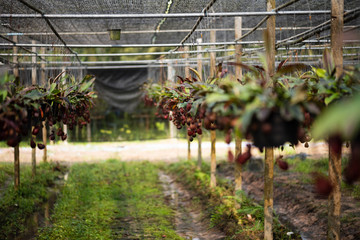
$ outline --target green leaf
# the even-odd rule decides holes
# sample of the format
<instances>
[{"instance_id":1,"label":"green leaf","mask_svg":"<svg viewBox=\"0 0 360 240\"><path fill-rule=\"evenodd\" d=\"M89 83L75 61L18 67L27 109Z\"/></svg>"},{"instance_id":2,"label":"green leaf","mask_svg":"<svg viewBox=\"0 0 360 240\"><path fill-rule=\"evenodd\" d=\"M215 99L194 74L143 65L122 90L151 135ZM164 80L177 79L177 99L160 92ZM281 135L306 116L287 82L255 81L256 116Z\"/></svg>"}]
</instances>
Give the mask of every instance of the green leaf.
<instances>
[{"instance_id":1,"label":"green leaf","mask_svg":"<svg viewBox=\"0 0 360 240\"><path fill-rule=\"evenodd\" d=\"M7 95L8 94L6 90L0 90L0 102L2 102L6 99Z\"/></svg>"},{"instance_id":2,"label":"green leaf","mask_svg":"<svg viewBox=\"0 0 360 240\"><path fill-rule=\"evenodd\" d=\"M209 103L225 102L230 100L230 96L226 94L222 93L213 93L209 94L206 98L206 102Z\"/></svg>"},{"instance_id":3,"label":"green leaf","mask_svg":"<svg viewBox=\"0 0 360 240\"><path fill-rule=\"evenodd\" d=\"M55 89L57 85L56 83L52 83L50 86L49 92L53 94L55 94L53 92Z\"/></svg>"},{"instance_id":4,"label":"green leaf","mask_svg":"<svg viewBox=\"0 0 360 240\"><path fill-rule=\"evenodd\" d=\"M96 78L92 78L92 79L86 82L82 83L82 84L79 91L82 92L83 92L91 87L91 86L94 82Z\"/></svg>"},{"instance_id":5,"label":"green leaf","mask_svg":"<svg viewBox=\"0 0 360 240\"><path fill-rule=\"evenodd\" d=\"M339 98L340 94L341 93L333 93L335 94L330 95L332 96L326 97L324 101L326 105L330 104L331 102Z\"/></svg>"},{"instance_id":6,"label":"green leaf","mask_svg":"<svg viewBox=\"0 0 360 240\"><path fill-rule=\"evenodd\" d=\"M202 99L199 99L193 102L192 107L190 111L190 113L192 116L196 116L195 115L199 106L204 100L205 99L200 98Z\"/></svg>"},{"instance_id":7,"label":"green leaf","mask_svg":"<svg viewBox=\"0 0 360 240\"><path fill-rule=\"evenodd\" d=\"M32 100L38 100L42 98L43 96L44 98L44 94L39 91L40 90L36 89L30 91L24 95L24 98L28 98Z\"/></svg>"},{"instance_id":8,"label":"green leaf","mask_svg":"<svg viewBox=\"0 0 360 240\"><path fill-rule=\"evenodd\" d=\"M360 94L359 94L351 99L344 100L339 102L332 105L324 111L321 115L317 117L313 125L312 132L314 139L318 139L325 138L331 135L340 134L345 139L351 139L354 135L358 133L360 129L360 116L359 112L360 100Z\"/></svg>"},{"instance_id":9,"label":"green leaf","mask_svg":"<svg viewBox=\"0 0 360 240\"><path fill-rule=\"evenodd\" d=\"M315 68L316 75L321 78L325 78L326 76L326 70L324 69L319 68Z\"/></svg>"}]
</instances>

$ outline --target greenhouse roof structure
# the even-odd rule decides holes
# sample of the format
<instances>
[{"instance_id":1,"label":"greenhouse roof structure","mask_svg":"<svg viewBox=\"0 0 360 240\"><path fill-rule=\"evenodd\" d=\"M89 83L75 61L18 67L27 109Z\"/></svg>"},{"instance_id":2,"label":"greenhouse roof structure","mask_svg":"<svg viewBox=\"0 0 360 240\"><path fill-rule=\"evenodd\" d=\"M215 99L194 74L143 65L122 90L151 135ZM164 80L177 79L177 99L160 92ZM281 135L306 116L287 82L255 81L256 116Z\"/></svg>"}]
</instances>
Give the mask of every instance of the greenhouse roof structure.
<instances>
[{"instance_id":1,"label":"greenhouse roof structure","mask_svg":"<svg viewBox=\"0 0 360 240\"><path fill-rule=\"evenodd\" d=\"M159 65L159 58L162 54L165 59L172 59L178 64L182 64L177 53L183 53L186 45L189 49L190 57L199 52L197 46L201 45L203 54L210 51L219 52L221 56L230 59L234 54L233 49L235 44L242 44L244 53L258 51L262 45L263 37L262 31L266 26L264 19L276 14L276 37L278 50L289 51L290 47L295 51L304 48L322 49L329 43L330 25L331 1L327 0L312 1L308 0L286 0L276 1L277 8L273 11L266 11L266 0L251 1L247 0L132 0L121 1L101 0L94 1L86 0L45 0L0 0L1 5L0 12L0 55L2 64L12 64L12 48L18 45L19 64L24 66L31 64L29 56L36 54L38 61L46 61L47 67L63 65L76 67L83 66L121 67L131 65ZM359 18L360 8L357 0L347 0L344 7L345 11L345 31L359 28ZM243 17L241 26L242 38L235 38L234 31L234 22L236 17ZM96 51L92 53L85 52L84 48L117 48L131 49L117 52L111 51ZM121 33L120 40L111 40L109 33L114 30ZM358 50L347 53L350 60L358 59ZM211 42L210 35L212 31L216 31L216 40ZM138 56L135 60L128 59L121 61L123 56ZM358 39L351 39L351 46L356 48ZM149 59L140 57L147 55L154 56ZM156 46L155 50L143 50ZM305 60L309 52L303 52ZM115 60L105 57L120 57ZM40 52L41 47L47 48ZM54 60L49 57L59 57ZM92 57L90 62L87 57Z\"/></svg>"}]
</instances>

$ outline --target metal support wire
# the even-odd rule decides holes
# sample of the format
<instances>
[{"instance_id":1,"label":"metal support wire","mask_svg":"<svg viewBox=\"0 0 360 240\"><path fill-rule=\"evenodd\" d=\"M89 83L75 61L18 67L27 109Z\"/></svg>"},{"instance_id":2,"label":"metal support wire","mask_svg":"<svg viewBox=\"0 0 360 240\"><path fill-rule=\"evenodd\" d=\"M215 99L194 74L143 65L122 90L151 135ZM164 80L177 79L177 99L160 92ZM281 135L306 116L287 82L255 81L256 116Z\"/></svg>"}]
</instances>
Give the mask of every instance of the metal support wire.
<instances>
[{"instance_id":1,"label":"metal support wire","mask_svg":"<svg viewBox=\"0 0 360 240\"><path fill-rule=\"evenodd\" d=\"M306 15L310 14L314 15L319 14L329 14L332 12L330 10L326 10L290 11L277 11L263 12L265 11L257 12L227 12L209 13L207 12L216 1L217 0L212 0L203 10L201 13L170 13L166 14L164 13L142 14L43 14L33 8L31 8L41 14L0 14L0 18L36 18L59 19L112 19L135 18L182 18L197 17L201 20L205 17L234 17L238 16L242 17L261 16L286 15ZM18 1L23 2L23 0ZM285 7L289 5L283 6Z\"/></svg>"},{"instance_id":2,"label":"metal support wire","mask_svg":"<svg viewBox=\"0 0 360 240\"><path fill-rule=\"evenodd\" d=\"M63 43L64 47L68 49L71 53L75 54L76 57L80 65L81 65L81 61L79 57L77 56L77 52L73 51L70 47L68 47L66 43L61 37L56 30L52 24L42 11L36 8L23 0L17 0L29 8L36 12L40 14L41 16L46 22L50 28L59 40Z\"/></svg>"},{"instance_id":3,"label":"metal support wire","mask_svg":"<svg viewBox=\"0 0 360 240\"><path fill-rule=\"evenodd\" d=\"M236 39L235 38L235 42L239 41L243 39L255 31L264 23L269 19L270 15L268 15L262 19L255 27L240 37ZM276 12L288 6L293 4L294 3L298 2L300 0L292 0L274 9L273 12Z\"/></svg>"},{"instance_id":4,"label":"metal support wire","mask_svg":"<svg viewBox=\"0 0 360 240\"><path fill-rule=\"evenodd\" d=\"M329 20L324 22L314 27L313 28L301 33L282 40L277 43L276 44L276 48L280 47L281 46L293 45L301 42L313 36L318 33L322 32L330 28L330 25L332 20L331 19ZM352 20L357 18L360 14L360 7L351 10L344 13L344 23Z\"/></svg>"},{"instance_id":5,"label":"metal support wire","mask_svg":"<svg viewBox=\"0 0 360 240\"><path fill-rule=\"evenodd\" d=\"M216 1L217 0L211 0L207 5L202 11L202 13L203 15L198 18L195 24L191 30L180 43L180 45L184 45L185 41L187 41L191 35L195 32L196 28L197 28L204 17L208 15L207 11L211 8ZM180 46L178 46L174 49L170 51L174 52L178 50Z\"/></svg>"}]
</instances>

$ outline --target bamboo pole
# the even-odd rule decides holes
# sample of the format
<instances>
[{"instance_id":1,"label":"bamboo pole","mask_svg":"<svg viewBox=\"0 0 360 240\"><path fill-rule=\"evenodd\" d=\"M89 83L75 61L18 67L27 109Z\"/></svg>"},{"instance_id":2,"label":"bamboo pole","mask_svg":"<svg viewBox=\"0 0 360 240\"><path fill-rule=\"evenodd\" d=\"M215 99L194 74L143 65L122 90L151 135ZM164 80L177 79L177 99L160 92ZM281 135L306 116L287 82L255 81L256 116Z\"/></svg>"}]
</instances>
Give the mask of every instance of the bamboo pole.
<instances>
[{"instance_id":1,"label":"bamboo pole","mask_svg":"<svg viewBox=\"0 0 360 240\"><path fill-rule=\"evenodd\" d=\"M198 55L197 53L197 70L200 76L200 79L197 80L202 81L202 55L201 50L202 52L202 46L197 45L199 46L197 46ZM198 144L198 150L197 167L199 169L201 169L202 165L202 135L197 134ZM198 38L197 41L198 44L200 43L202 43L202 38Z\"/></svg>"},{"instance_id":2,"label":"bamboo pole","mask_svg":"<svg viewBox=\"0 0 360 240\"><path fill-rule=\"evenodd\" d=\"M45 146L45 148L43 150L43 162L47 162L47 134L46 121L43 121L42 124L43 124L42 133L42 137L43 143ZM44 61L42 61L41 64L41 85L44 87L46 87L46 78L45 69L46 65ZM45 54L45 48L43 47L40 48L40 53L43 54Z\"/></svg>"},{"instance_id":3,"label":"bamboo pole","mask_svg":"<svg viewBox=\"0 0 360 240\"><path fill-rule=\"evenodd\" d=\"M216 146L215 148L216 142L216 132L215 130L211 130L211 136L210 134L211 140L211 167L210 171L211 175L210 186L212 188L216 186ZM215 79L216 75L216 53L211 51L210 56L210 77ZM211 31L210 34L210 42L214 43L215 41L216 43L216 31Z\"/></svg>"},{"instance_id":4,"label":"bamboo pole","mask_svg":"<svg viewBox=\"0 0 360 240\"><path fill-rule=\"evenodd\" d=\"M340 151L336 151L334 148L336 144L329 144L329 178L331 183L333 187L333 190L328 199L328 233L327 239L332 240L341 240L340 231L341 195L341 163L342 153L340 147ZM343 51L342 47L343 27L344 15L343 17L344 7L344 0L331 0L331 52L336 68L336 77L340 77L342 73L343 69ZM340 144L342 145L342 141L340 140Z\"/></svg>"},{"instance_id":5,"label":"bamboo pole","mask_svg":"<svg viewBox=\"0 0 360 240\"><path fill-rule=\"evenodd\" d=\"M184 53L185 63L185 77L187 78L191 78L190 71L189 67L190 68L188 60L189 58L189 48L190 47L186 46L184 48L185 55ZM191 158L191 147L190 136L187 135L187 146L188 144L187 153L187 159L190 160Z\"/></svg>"},{"instance_id":6,"label":"bamboo pole","mask_svg":"<svg viewBox=\"0 0 360 240\"><path fill-rule=\"evenodd\" d=\"M265 158L264 181L264 240L272 240L273 238L273 184L274 172L273 174L274 166L274 152L273 147L267 147L265 150ZM275 31L275 16L271 16L267 21L267 27L268 41L269 47L266 52L266 56L268 65L268 73L267 80L270 81L270 76L274 73L275 67L275 42L276 38ZM275 7L275 0L267 0L267 11L272 11Z\"/></svg>"},{"instance_id":7,"label":"bamboo pole","mask_svg":"<svg viewBox=\"0 0 360 240\"><path fill-rule=\"evenodd\" d=\"M14 147L14 189L17 191L19 189L20 185L20 158L19 143L18 145ZM19 82L19 70L17 65L18 61L18 59L17 55L14 55L13 58L13 62L16 64L13 70L13 73L15 78L15 82ZM13 53L16 54L18 53L18 47L14 46L13 49ZM16 35L14 36L13 37L13 41L16 42L17 42L18 39Z\"/></svg>"},{"instance_id":8,"label":"bamboo pole","mask_svg":"<svg viewBox=\"0 0 360 240\"><path fill-rule=\"evenodd\" d=\"M32 72L31 70L32 85L37 85L37 73L36 60L36 56L32 56ZM32 148L32 177L35 177L36 173L36 147L34 148ZM32 52L36 52L37 50L35 46L32 47ZM32 137L36 143L36 135L32 135ZM36 44L36 41L34 40L33 39L32 44ZM31 130L35 129L33 125Z\"/></svg>"},{"instance_id":9,"label":"bamboo pole","mask_svg":"<svg viewBox=\"0 0 360 240\"><path fill-rule=\"evenodd\" d=\"M234 191L235 197L237 192L242 190L242 165L236 161L235 162L235 193ZM235 17L235 39L241 38L242 32L242 18L240 17ZM242 145L241 147L242 142L241 138L235 133L235 160L242 152ZM242 46L240 45L236 45L235 47L236 63L241 63L241 56ZM241 66L236 65L235 68L235 82L236 80L237 79L242 79L242 70Z\"/></svg>"},{"instance_id":10,"label":"bamboo pole","mask_svg":"<svg viewBox=\"0 0 360 240\"><path fill-rule=\"evenodd\" d=\"M167 78L169 82L174 82L175 80L175 70L172 62L168 62L167 65ZM170 122L169 123L170 138L172 139L176 138L176 134L177 130L175 126L175 125ZM170 111L170 116L172 116L172 111Z\"/></svg>"}]
</instances>

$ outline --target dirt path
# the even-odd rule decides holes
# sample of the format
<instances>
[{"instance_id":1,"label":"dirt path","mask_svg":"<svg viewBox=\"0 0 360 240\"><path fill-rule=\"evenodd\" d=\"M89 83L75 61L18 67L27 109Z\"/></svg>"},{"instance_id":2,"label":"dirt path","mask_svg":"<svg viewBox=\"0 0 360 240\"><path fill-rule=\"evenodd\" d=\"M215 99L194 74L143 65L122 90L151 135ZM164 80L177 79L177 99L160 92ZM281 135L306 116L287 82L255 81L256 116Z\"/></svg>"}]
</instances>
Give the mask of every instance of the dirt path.
<instances>
[{"instance_id":1,"label":"dirt path","mask_svg":"<svg viewBox=\"0 0 360 240\"><path fill-rule=\"evenodd\" d=\"M287 224L291 228L300 232L303 239L312 240L321 240L326 239L327 223L327 199L321 198L315 193L313 185L305 183L301 180L302 175L298 173L280 171L275 173L274 184L274 209L279 217L280 221ZM360 239L360 214L359 201L349 196L343 195L341 201L341 230L342 240L351 240ZM243 173L243 190L251 197L259 203L263 201L263 188L264 184L262 172L249 172L247 171ZM234 180L232 166L225 165L218 168L220 176L228 178L232 183Z\"/></svg>"},{"instance_id":2,"label":"dirt path","mask_svg":"<svg viewBox=\"0 0 360 240\"><path fill-rule=\"evenodd\" d=\"M81 162L102 161L112 158L124 161L137 161L141 160L156 161L175 162L181 159L187 159L187 141L179 139L165 139L161 140L134 142L105 142L103 143L65 144L61 142L54 145L48 145L48 156L49 160L62 162L69 164L76 162ZM303 153L307 154L313 159L315 159L327 156L327 144L321 143L310 143L310 148L305 148L300 144L294 149L289 149L288 154ZM219 140L216 144L216 154L218 159L226 159L229 148L233 150L235 149L234 141L229 145ZM14 152L13 148L0 148L0 162L13 162ZM20 163L31 163L31 147L20 147ZM209 161L210 157L210 142L204 141L202 145L202 156L205 161ZM198 143L195 141L191 143L191 154L193 158L197 158ZM39 162L42 160L43 152L37 149L36 154ZM252 151L253 156L262 155L255 147ZM243 148L249 143L244 141ZM282 154L286 156L287 154L283 152ZM348 151L348 149L343 150Z\"/></svg>"},{"instance_id":3,"label":"dirt path","mask_svg":"<svg viewBox=\"0 0 360 240\"><path fill-rule=\"evenodd\" d=\"M213 228L209 229L209 222L204 219L200 208L195 209L192 203L192 197L190 193L179 184L175 182L173 178L163 172L159 172L159 178L162 183L164 190L165 197L166 197L173 208L175 209L176 213L175 219L176 231L180 236L186 239L201 240L216 240L225 239L225 235L221 232Z\"/></svg>"}]
</instances>

